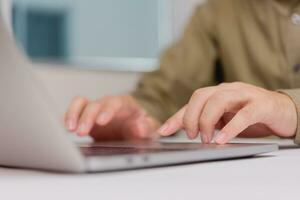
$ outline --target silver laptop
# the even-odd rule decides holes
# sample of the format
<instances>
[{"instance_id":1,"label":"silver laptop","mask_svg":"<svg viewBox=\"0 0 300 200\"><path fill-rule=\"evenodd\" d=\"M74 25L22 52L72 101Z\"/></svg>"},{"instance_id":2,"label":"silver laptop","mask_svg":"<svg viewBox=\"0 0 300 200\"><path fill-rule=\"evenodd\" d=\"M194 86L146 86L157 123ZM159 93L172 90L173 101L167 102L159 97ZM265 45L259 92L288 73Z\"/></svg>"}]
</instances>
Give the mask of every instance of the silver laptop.
<instances>
[{"instance_id":1,"label":"silver laptop","mask_svg":"<svg viewBox=\"0 0 300 200\"><path fill-rule=\"evenodd\" d=\"M97 172L140 168L197 162L228 159L233 158L246 157L278 150L278 146L270 144L231 144L220 146L212 144L210 145L179 143L156 142L150 143L112 143L87 145L79 147L69 139L65 130L59 121L59 118L54 111L55 107L50 97L39 81L34 78L32 71L32 64L22 53L17 47L13 38L8 32L5 27L2 17L0 17L0 166L46 170L74 173Z\"/></svg>"}]
</instances>

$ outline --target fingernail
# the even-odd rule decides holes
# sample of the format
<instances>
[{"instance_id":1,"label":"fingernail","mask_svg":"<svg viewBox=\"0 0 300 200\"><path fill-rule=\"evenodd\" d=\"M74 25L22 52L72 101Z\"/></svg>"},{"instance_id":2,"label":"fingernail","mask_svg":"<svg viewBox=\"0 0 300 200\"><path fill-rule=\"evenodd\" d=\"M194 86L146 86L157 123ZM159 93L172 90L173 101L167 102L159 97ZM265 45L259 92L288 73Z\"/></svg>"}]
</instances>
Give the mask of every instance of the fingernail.
<instances>
[{"instance_id":1,"label":"fingernail","mask_svg":"<svg viewBox=\"0 0 300 200\"><path fill-rule=\"evenodd\" d=\"M159 129L157 132L162 135L166 135L167 132L169 127L169 124L165 123L167 124L165 124L160 128Z\"/></svg>"},{"instance_id":2,"label":"fingernail","mask_svg":"<svg viewBox=\"0 0 300 200\"><path fill-rule=\"evenodd\" d=\"M67 121L67 126L70 131L74 130L76 127L75 121L71 119Z\"/></svg>"},{"instance_id":3,"label":"fingernail","mask_svg":"<svg viewBox=\"0 0 300 200\"><path fill-rule=\"evenodd\" d=\"M211 136L207 136L207 144L209 144L213 141L212 140Z\"/></svg>"},{"instance_id":4,"label":"fingernail","mask_svg":"<svg viewBox=\"0 0 300 200\"><path fill-rule=\"evenodd\" d=\"M226 134L220 132L217 136L215 140L217 143L222 144L225 142L226 138Z\"/></svg>"},{"instance_id":5,"label":"fingernail","mask_svg":"<svg viewBox=\"0 0 300 200\"><path fill-rule=\"evenodd\" d=\"M78 134L81 136L82 136L86 135L89 130L88 131L88 126L85 124L81 124L79 128Z\"/></svg>"},{"instance_id":6,"label":"fingernail","mask_svg":"<svg viewBox=\"0 0 300 200\"><path fill-rule=\"evenodd\" d=\"M109 114L104 112L105 113L101 113L98 119L98 123L101 125L102 125L106 123L107 123L109 116Z\"/></svg>"},{"instance_id":7,"label":"fingernail","mask_svg":"<svg viewBox=\"0 0 300 200\"><path fill-rule=\"evenodd\" d=\"M208 144L206 143L208 143L208 139L207 135L202 135L201 137L202 143Z\"/></svg>"},{"instance_id":8,"label":"fingernail","mask_svg":"<svg viewBox=\"0 0 300 200\"><path fill-rule=\"evenodd\" d=\"M191 131L187 131L187 135L190 140L192 140L196 138L197 136L198 135L194 134L195 133Z\"/></svg>"}]
</instances>

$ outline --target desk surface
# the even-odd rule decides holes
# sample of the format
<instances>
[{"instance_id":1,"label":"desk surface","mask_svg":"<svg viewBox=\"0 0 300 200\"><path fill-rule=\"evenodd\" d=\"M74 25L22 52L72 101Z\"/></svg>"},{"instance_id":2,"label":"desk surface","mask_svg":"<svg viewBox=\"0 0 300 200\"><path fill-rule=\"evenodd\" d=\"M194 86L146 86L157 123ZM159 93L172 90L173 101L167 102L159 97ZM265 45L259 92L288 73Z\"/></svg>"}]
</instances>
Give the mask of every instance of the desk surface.
<instances>
[{"instance_id":1,"label":"desk surface","mask_svg":"<svg viewBox=\"0 0 300 200\"><path fill-rule=\"evenodd\" d=\"M236 199L251 200L260 198L271 199L300 199L299 189L300 181L300 149L286 149L280 151L253 158L214 162L202 163L168 167L111 173L76 175L56 174L44 172L8 169L0 168L0 195L1 199L25 199L36 200L70 199L74 200L81 199L122 199L138 200L145 199L153 200L162 199L170 199L174 200L179 199Z\"/></svg>"}]
</instances>

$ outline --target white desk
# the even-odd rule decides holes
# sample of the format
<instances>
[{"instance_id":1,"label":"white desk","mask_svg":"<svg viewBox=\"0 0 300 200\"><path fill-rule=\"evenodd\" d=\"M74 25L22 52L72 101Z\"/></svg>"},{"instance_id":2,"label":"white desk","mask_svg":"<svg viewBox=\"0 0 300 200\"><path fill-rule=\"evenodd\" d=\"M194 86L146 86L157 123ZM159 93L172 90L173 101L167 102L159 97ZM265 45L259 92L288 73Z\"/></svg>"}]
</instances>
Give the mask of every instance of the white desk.
<instances>
[{"instance_id":1,"label":"white desk","mask_svg":"<svg viewBox=\"0 0 300 200\"><path fill-rule=\"evenodd\" d=\"M246 159L216 162L203 163L169 167L112 173L98 174L76 175L57 174L22 170L0 169L0 199L7 200L17 199L44 200L50 200L59 199L72 200L83 199L87 200L96 199L119 199L142 200L147 199L151 200L164 199L169 199L173 200L180 199L216 199L220 200L227 199L234 199L251 200L260 198L263 199L300 199L300 149L290 149L268 154L265 157Z\"/></svg>"}]
</instances>

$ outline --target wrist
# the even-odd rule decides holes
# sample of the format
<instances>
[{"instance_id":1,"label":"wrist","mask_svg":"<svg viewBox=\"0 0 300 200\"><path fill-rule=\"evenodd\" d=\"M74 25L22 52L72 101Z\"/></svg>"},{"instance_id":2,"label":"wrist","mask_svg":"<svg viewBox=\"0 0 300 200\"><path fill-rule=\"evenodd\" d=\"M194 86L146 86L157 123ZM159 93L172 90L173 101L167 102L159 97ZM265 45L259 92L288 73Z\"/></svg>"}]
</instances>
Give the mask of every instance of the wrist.
<instances>
[{"instance_id":1,"label":"wrist","mask_svg":"<svg viewBox=\"0 0 300 200\"><path fill-rule=\"evenodd\" d=\"M280 104L277 108L281 110L281 112L278 112L280 119L278 122L279 123L283 123L283 127L284 127L287 129L283 132L286 132L282 135L279 135L288 138L295 137L297 129L298 122L298 118L297 109L295 104L292 98L288 95L284 93L278 92L276 92L276 93L280 100ZM278 110L274 111L277 112L277 111Z\"/></svg>"}]
</instances>

